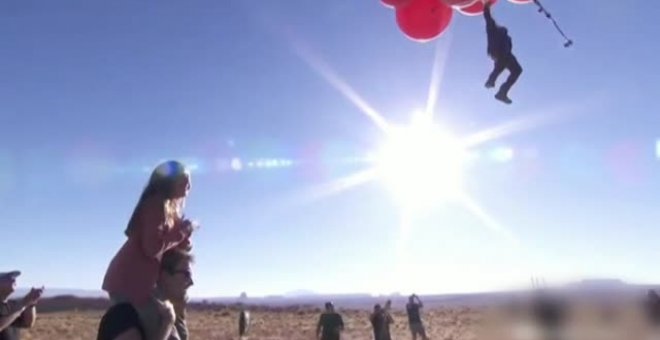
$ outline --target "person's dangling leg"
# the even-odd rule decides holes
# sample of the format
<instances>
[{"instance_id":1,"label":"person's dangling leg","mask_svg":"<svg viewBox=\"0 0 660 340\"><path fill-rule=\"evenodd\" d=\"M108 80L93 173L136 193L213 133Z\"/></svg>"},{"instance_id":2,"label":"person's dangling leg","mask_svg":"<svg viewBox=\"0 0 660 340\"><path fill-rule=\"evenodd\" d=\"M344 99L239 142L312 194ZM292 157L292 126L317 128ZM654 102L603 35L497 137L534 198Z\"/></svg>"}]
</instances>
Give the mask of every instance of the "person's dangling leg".
<instances>
[{"instance_id":1,"label":"person's dangling leg","mask_svg":"<svg viewBox=\"0 0 660 340\"><path fill-rule=\"evenodd\" d=\"M175 327L174 321L168 325L165 320L164 320L160 311L159 305L163 305L164 301L159 300L156 296L152 296L147 303L142 304L139 306L135 306L141 321L146 338L146 340L158 339L162 339L163 332L167 327L168 340L180 340L178 332Z\"/></svg>"},{"instance_id":2,"label":"person's dangling leg","mask_svg":"<svg viewBox=\"0 0 660 340\"><path fill-rule=\"evenodd\" d=\"M495 58L494 61L493 71L490 74L485 85L486 88L493 88L495 85L497 79L504 70L506 67L506 63L500 58Z\"/></svg>"},{"instance_id":3,"label":"person's dangling leg","mask_svg":"<svg viewBox=\"0 0 660 340\"><path fill-rule=\"evenodd\" d=\"M155 298L151 297L148 303L136 307L139 316L141 320L145 335L148 340L152 339L156 339L161 325L161 321L157 310Z\"/></svg>"},{"instance_id":4,"label":"person's dangling leg","mask_svg":"<svg viewBox=\"0 0 660 340\"><path fill-rule=\"evenodd\" d=\"M510 55L507 59L505 66L510 72L509 76L505 82L503 83L498 92L495 96L495 98L508 104L512 103L511 99L509 99L508 94L511 88L516 82L520 76L522 72L522 68L518 62L515 56Z\"/></svg>"},{"instance_id":5,"label":"person's dangling leg","mask_svg":"<svg viewBox=\"0 0 660 340\"><path fill-rule=\"evenodd\" d=\"M134 309L135 309L140 319L141 324L147 340L160 339L158 335L162 326L162 322L157 307L158 302L155 297L151 297L147 303L138 305L131 303ZM108 294L112 305L124 303L130 303L128 299L120 294ZM170 340L177 340L179 337L173 337L174 332L171 332Z\"/></svg>"}]
</instances>

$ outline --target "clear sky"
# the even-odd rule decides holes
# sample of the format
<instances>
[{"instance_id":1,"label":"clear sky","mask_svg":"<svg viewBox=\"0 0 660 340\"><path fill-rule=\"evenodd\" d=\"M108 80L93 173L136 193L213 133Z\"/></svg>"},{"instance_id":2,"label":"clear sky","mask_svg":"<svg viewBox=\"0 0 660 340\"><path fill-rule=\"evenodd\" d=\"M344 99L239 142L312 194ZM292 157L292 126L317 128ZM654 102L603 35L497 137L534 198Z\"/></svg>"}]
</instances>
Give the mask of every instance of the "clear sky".
<instances>
[{"instance_id":1,"label":"clear sky","mask_svg":"<svg viewBox=\"0 0 660 340\"><path fill-rule=\"evenodd\" d=\"M524 73L511 94L513 106L500 105L483 86L492 62L486 57L483 18L456 15L447 32L435 42L420 44L406 39L396 26L393 13L377 0L287 1L254 0L188 1L4 0L0 2L0 204L3 251L0 270L22 269L21 285L99 289L107 264L125 239L122 231L148 175L145 171L164 158L179 158L195 166L187 214L201 220L202 228L193 238L197 258L193 296L267 295L303 289L326 293L414 291L420 293L473 292L527 285L530 276L544 276L550 281L581 277L614 277L633 282L660 282L654 259L658 258L660 170L656 141L660 135L660 73L657 66L660 5L650 1L544 1L576 45L566 50L551 24L531 6L520 6L501 0L494 8L495 19L508 26ZM342 81L389 122L406 123L413 111L426 107L435 58L442 60L434 114L436 123L462 137L502 125L522 127L473 147L474 158L463 174L465 190L483 214L453 200L408 217L381 180L370 181L327 195L337 180L365 169L364 159L380 147L385 134L337 87Z\"/></svg>"}]
</instances>

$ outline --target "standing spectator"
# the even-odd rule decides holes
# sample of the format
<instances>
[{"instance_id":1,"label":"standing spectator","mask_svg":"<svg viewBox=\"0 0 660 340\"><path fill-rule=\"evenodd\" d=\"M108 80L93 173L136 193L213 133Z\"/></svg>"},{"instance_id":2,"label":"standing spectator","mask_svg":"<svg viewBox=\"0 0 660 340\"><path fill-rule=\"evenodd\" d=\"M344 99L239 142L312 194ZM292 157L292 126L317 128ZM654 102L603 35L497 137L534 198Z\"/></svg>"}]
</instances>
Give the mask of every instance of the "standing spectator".
<instances>
[{"instance_id":1,"label":"standing spectator","mask_svg":"<svg viewBox=\"0 0 660 340\"><path fill-rule=\"evenodd\" d=\"M239 339L247 339L247 335L249 330L250 322L250 315L249 311L246 310L245 306L242 302L240 305L239 320Z\"/></svg>"},{"instance_id":2,"label":"standing spectator","mask_svg":"<svg viewBox=\"0 0 660 340\"><path fill-rule=\"evenodd\" d=\"M44 288L33 288L21 299L17 301L12 301L8 300L11 294L13 294L16 288L16 280L21 273L18 271L10 271L12 272L0 273L0 340L20 340L20 328L31 328L35 323L37 315L36 312L36 305L43 294Z\"/></svg>"},{"instance_id":3,"label":"standing spectator","mask_svg":"<svg viewBox=\"0 0 660 340\"><path fill-rule=\"evenodd\" d=\"M370 317L370 322L372 326L374 336L374 340L383 340L384 326L384 312L380 304L375 304L373 312Z\"/></svg>"},{"instance_id":4,"label":"standing spectator","mask_svg":"<svg viewBox=\"0 0 660 340\"><path fill-rule=\"evenodd\" d=\"M408 318L409 325L413 340L417 340L417 335L421 336L423 340L428 340L423 323L421 317L421 308L423 308L423 304L417 295L414 294L409 297L409 301L406 307Z\"/></svg>"},{"instance_id":5,"label":"standing spectator","mask_svg":"<svg viewBox=\"0 0 660 340\"><path fill-rule=\"evenodd\" d=\"M321 315L318 322L316 330L316 335L318 339L323 340L341 340L341 333L344 329L344 323L342 318L340 314L335 311L334 306L331 302L326 302L325 307L325 311Z\"/></svg>"}]
</instances>

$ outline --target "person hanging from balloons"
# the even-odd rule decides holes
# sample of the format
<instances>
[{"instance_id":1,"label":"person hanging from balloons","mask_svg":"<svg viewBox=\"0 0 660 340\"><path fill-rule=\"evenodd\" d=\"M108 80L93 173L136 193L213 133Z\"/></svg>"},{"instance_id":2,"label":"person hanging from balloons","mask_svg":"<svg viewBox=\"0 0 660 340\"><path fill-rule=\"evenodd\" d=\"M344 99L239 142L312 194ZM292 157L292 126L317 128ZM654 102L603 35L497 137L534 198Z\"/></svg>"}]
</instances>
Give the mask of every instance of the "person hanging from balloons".
<instances>
[{"instance_id":1,"label":"person hanging from balloons","mask_svg":"<svg viewBox=\"0 0 660 340\"><path fill-rule=\"evenodd\" d=\"M506 27L498 25L492 17L491 10L492 0L485 0L485 7L483 12L486 23L487 38L488 44L487 50L488 54L494 61L494 67L485 85L487 89L495 87L497 79L504 70L508 69L510 74L506 81L500 87L494 98L511 105L512 101L508 96L511 87L515 84L522 72L522 68L512 52L512 41L509 35Z\"/></svg>"}]
</instances>

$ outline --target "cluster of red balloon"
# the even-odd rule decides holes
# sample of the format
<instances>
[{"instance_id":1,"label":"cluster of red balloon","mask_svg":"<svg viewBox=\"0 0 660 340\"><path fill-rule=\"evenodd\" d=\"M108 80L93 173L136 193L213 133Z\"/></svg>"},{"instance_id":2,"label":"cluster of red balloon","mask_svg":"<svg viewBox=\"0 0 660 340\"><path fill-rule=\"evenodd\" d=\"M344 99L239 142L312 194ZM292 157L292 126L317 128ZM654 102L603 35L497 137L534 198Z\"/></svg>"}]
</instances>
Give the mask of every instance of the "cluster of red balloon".
<instances>
[{"instance_id":1,"label":"cluster of red balloon","mask_svg":"<svg viewBox=\"0 0 660 340\"><path fill-rule=\"evenodd\" d=\"M485 4L482 0L478 0L476 1L470 1L461 5L455 6L456 10L462 14L469 16L475 16L483 14ZM492 0L494 5L498 0ZM458 2L457 0L453 2ZM446 0L444 1L450 1Z\"/></svg>"},{"instance_id":2,"label":"cluster of red balloon","mask_svg":"<svg viewBox=\"0 0 660 340\"><path fill-rule=\"evenodd\" d=\"M396 9L396 20L399 27L407 37L413 40L421 42L429 41L441 35L449 25L452 19L454 9L460 13L465 15L472 16L479 15L483 13L486 0L381 0L385 6ZM518 4L525 4L533 2L535 0L509 0L510 2ZM496 4L498 0L489 0Z\"/></svg>"}]
</instances>

